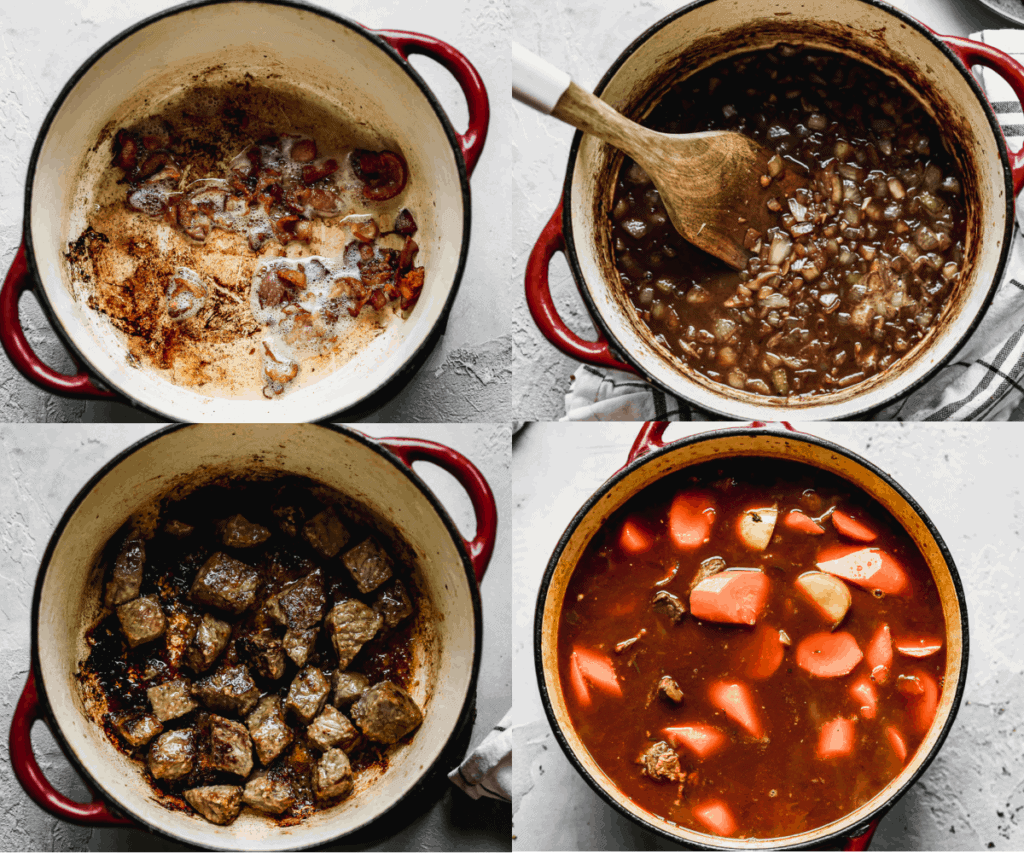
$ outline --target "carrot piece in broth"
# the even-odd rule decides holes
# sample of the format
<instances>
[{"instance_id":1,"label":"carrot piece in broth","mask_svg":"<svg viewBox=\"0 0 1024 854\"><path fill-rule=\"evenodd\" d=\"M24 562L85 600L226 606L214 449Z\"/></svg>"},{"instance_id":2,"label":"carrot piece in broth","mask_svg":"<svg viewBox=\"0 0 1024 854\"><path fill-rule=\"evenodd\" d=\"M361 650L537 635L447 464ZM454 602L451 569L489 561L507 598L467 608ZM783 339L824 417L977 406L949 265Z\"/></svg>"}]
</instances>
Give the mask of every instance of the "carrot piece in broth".
<instances>
[{"instance_id":1,"label":"carrot piece in broth","mask_svg":"<svg viewBox=\"0 0 1024 854\"><path fill-rule=\"evenodd\" d=\"M849 692L854 701L860 705L859 713L862 718L869 720L874 719L877 713L877 693L871 680L867 677L861 676L850 685Z\"/></svg>"},{"instance_id":2,"label":"carrot piece in broth","mask_svg":"<svg viewBox=\"0 0 1024 854\"><path fill-rule=\"evenodd\" d=\"M899 595L908 592L909 580L905 570L892 556L880 549L840 545L834 545L822 549L817 556L817 568L837 576L868 590L878 590L885 594Z\"/></svg>"},{"instance_id":3,"label":"carrot piece in broth","mask_svg":"<svg viewBox=\"0 0 1024 854\"><path fill-rule=\"evenodd\" d=\"M767 604L770 582L767 575L759 571L737 570L726 570L701 581L690 594L690 608L692 615L698 619L727 623L754 625Z\"/></svg>"},{"instance_id":4,"label":"carrot piece in broth","mask_svg":"<svg viewBox=\"0 0 1024 854\"><path fill-rule=\"evenodd\" d=\"M853 635L848 632L841 631L836 633L820 632L805 636L796 647L796 662L802 669L815 676L822 678L831 678L848 675L864 657Z\"/></svg>"},{"instance_id":5,"label":"carrot piece in broth","mask_svg":"<svg viewBox=\"0 0 1024 854\"><path fill-rule=\"evenodd\" d=\"M907 698L907 709L912 728L917 734L924 734L930 727L935 717L940 693L938 683L933 676L920 670L914 670L911 675L917 677L923 689L921 693Z\"/></svg>"},{"instance_id":6,"label":"carrot piece in broth","mask_svg":"<svg viewBox=\"0 0 1024 854\"><path fill-rule=\"evenodd\" d=\"M668 515L668 524L670 537L677 548L684 551L694 550L708 541L716 514L713 496L701 491L691 491L678 493L673 500Z\"/></svg>"},{"instance_id":7,"label":"carrot piece in broth","mask_svg":"<svg viewBox=\"0 0 1024 854\"><path fill-rule=\"evenodd\" d=\"M728 736L719 729L710 725L699 723L694 723L665 728L661 731L664 738L675 748L685 747L699 758L703 760L716 754L726 747L729 741Z\"/></svg>"},{"instance_id":8,"label":"carrot piece in broth","mask_svg":"<svg viewBox=\"0 0 1024 854\"><path fill-rule=\"evenodd\" d=\"M745 664L744 669L745 675L754 680L764 680L769 678L777 671L783 660L785 648L780 638L778 630L762 622L754 631L749 644L742 651L742 656Z\"/></svg>"},{"instance_id":9,"label":"carrot piece in broth","mask_svg":"<svg viewBox=\"0 0 1024 854\"><path fill-rule=\"evenodd\" d=\"M621 528L620 541L621 548L627 553L634 555L643 553L649 550L654 544L654 537L646 531L633 519L627 519Z\"/></svg>"},{"instance_id":10,"label":"carrot piece in broth","mask_svg":"<svg viewBox=\"0 0 1024 854\"><path fill-rule=\"evenodd\" d=\"M831 517L833 524L838 532L845 537L861 543L871 543L877 539L877 533L866 525L841 511L835 510Z\"/></svg>"},{"instance_id":11,"label":"carrot piece in broth","mask_svg":"<svg viewBox=\"0 0 1024 854\"><path fill-rule=\"evenodd\" d=\"M905 739L899 729L893 725L889 725L886 729L886 735L893 750L899 759L901 763L906 761L908 751Z\"/></svg>"},{"instance_id":12,"label":"carrot piece in broth","mask_svg":"<svg viewBox=\"0 0 1024 854\"><path fill-rule=\"evenodd\" d=\"M783 526L797 532L813 535L824 535L825 529L806 514L798 510L792 510L785 515L782 521Z\"/></svg>"},{"instance_id":13,"label":"carrot piece in broth","mask_svg":"<svg viewBox=\"0 0 1024 854\"><path fill-rule=\"evenodd\" d=\"M715 681L709 688L709 697L713 705L722 710L728 717L745 730L755 739L760 740L765 736L765 730L754 696L749 687L743 683L737 682Z\"/></svg>"},{"instance_id":14,"label":"carrot piece in broth","mask_svg":"<svg viewBox=\"0 0 1024 854\"><path fill-rule=\"evenodd\" d=\"M591 687L611 696L622 697L622 692L611 661L607 656L597 652L577 647L571 654L569 663L570 683L582 704L589 707L592 703Z\"/></svg>"},{"instance_id":15,"label":"carrot piece in broth","mask_svg":"<svg viewBox=\"0 0 1024 854\"><path fill-rule=\"evenodd\" d=\"M873 680L878 684L885 684L888 680L892 666L893 656L891 633L888 624L882 624L875 632L869 642L865 652L865 659Z\"/></svg>"},{"instance_id":16,"label":"carrot piece in broth","mask_svg":"<svg viewBox=\"0 0 1024 854\"><path fill-rule=\"evenodd\" d=\"M896 640L894 646L899 653L905 656L916 658L924 658L934 654L941 650L943 646L943 639L936 637L908 637Z\"/></svg>"},{"instance_id":17,"label":"carrot piece in broth","mask_svg":"<svg viewBox=\"0 0 1024 854\"><path fill-rule=\"evenodd\" d=\"M830 759L848 756L852 754L854 747L855 733L853 720L845 718L837 718L837 719L824 723L820 732L816 754L819 759Z\"/></svg>"},{"instance_id":18,"label":"carrot piece in broth","mask_svg":"<svg viewBox=\"0 0 1024 854\"><path fill-rule=\"evenodd\" d=\"M724 801L717 799L711 799L703 802L693 808L693 816L710 832L718 836L725 837L733 836L737 829L737 824L730 810Z\"/></svg>"}]
</instances>

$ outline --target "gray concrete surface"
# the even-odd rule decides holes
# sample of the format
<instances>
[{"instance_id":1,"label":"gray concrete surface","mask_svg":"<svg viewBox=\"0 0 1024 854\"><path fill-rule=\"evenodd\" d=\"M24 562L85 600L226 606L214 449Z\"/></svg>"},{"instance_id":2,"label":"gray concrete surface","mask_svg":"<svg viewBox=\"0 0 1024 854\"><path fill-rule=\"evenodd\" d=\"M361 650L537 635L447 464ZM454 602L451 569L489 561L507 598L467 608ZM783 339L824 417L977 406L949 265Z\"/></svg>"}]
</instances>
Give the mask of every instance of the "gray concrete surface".
<instances>
[{"instance_id":1,"label":"gray concrete surface","mask_svg":"<svg viewBox=\"0 0 1024 854\"><path fill-rule=\"evenodd\" d=\"M1024 628L1020 565L1024 547L1024 493L1021 482L1024 460L1019 425L952 426L863 425L809 425L806 432L831 439L871 460L894 477L919 501L948 544L965 587L970 626L970 658L964 703L939 757L882 821L871 849L875 850L971 850L1024 848L1024 660ZM512 467L514 608L513 644L514 741L516 778L513 795L513 848L517 850L670 849L672 845L640 829L604 803L572 768L552 735L541 706L532 656L533 617L540 578L560 534L584 501L623 464L638 430L638 424L544 424L529 425L514 441ZM666 437L671 441L709 426L672 425Z\"/></svg>"},{"instance_id":2,"label":"gray concrete surface","mask_svg":"<svg viewBox=\"0 0 1024 854\"><path fill-rule=\"evenodd\" d=\"M160 836L133 830L95 830L67 824L46 814L27 797L13 776L6 745L11 717L28 672L30 657L30 605L40 559L57 521L81 486L108 460L153 429L148 425L0 425L0 514L0 661L0 798L0 850L183 850ZM511 592L509 501L510 427L503 425L455 425L387 424L359 428L373 436L413 436L443 442L468 456L488 479L496 496L499 512L499 535L495 555L483 583L484 642L472 744L477 743L503 716L511 704L511 618L507 605ZM474 802L446 782L439 787L437 803L407 824L398 817L392 817L393 834L379 827L380 838L367 840L359 847L374 850L509 850L509 806L490 800ZM59 790L75 800L89 801L89 794L43 724L36 723L32 740L43 771ZM416 470L433 489L464 535L473 536L475 524L469 499L451 476L431 465L417 463ZM349 850L351 846L337 845L332 850Z\"/></svg>"},{"instance_id":3,"label":"gray concrete surface","mask_svg":"<svg viewBox=\"0 0 1024 854\"><path fill-rule=\"evenodd\" d=\"M412 383L367 421L500 421L510 417L508 410L511 354L510 331L511 297L504 283L511 253L504 236L511 216L507 205L492 200L512 196L512 180L507 164L509 70L508 59L509 6L505 0L381 0L372 4L347 0L311 0L326 8L352 17L370 27L422 31L453 44L466 55L482 75L490 95L492 112L488 142L472 179L474 217L471 246L463 281L445 334ZM5 275L21 240L24 186L29 156L44 116L67 79L99 47L134 22L176 4L181 0L36 0L29 2L5 1L0 12L0 246L0 274ZM87 403L56 398L27 383L0 352L0 421L131 421L150 420L126 405ZM72 362L48 326L32 295L22 299L21 316L28 338L43 360L60 371L73 373ZM438 96L457 131L464 129L469 115L461 91L447 72L430 60L415 56L412 62Z\"/></svg>"},{"instance_id":4,"label":"gray concrete surface","mask_svg":"<svg viewBox=\"0 0 1024 854\"><path fill-rule=\"evenodd\" d=\"M569 126L517 103L512 106L510 150L516 186L510 204L517 214L508 240L513 258L512 289L514 295L512 329L514 383L513 404L514 417L535 420L555 420L565 414L564 398L578 362L560 353L540 334L526 307L523 280L526 261L542 229L560 201L571 141L575 131ZM584 89L591 91L615 59L643 31L683 4L677 0L639 0L635 2L594 4L591 0L559 0L551 3L512 2L512 35L523 45L567 72ZM964 35L983 29L1008 27L1009 23L975 0L892 0L892 4L921 19L942 34ZM562 255L552 261L550 279L554 301L568 326L588 341L596 338L595 329Z\"/></svg>"}]
</instances>

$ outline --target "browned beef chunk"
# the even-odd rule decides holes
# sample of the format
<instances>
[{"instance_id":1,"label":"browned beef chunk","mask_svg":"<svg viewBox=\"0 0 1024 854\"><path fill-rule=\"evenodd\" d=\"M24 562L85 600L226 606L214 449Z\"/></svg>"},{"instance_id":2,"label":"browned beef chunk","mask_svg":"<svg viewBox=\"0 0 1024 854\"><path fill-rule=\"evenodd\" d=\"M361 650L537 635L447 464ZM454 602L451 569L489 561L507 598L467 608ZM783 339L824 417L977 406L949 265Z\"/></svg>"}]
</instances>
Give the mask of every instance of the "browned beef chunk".
<instances>
[{"instance_id":1,"label":"browned beef chunk","mask_svg":"<svg viewBox=\"0 0 1024 854\"><path fill-rule=\"evenodd\" d=\"M186 714L198 707L191 694L191 684L188 679L182 677L148 689L147 695L155 715L163 723Z\"/></svg>"},{"instance_id":2,"label":"browned beef chunk","mask_svg":"<svg viewBox=\"0 0 1024 854\"><path fill-rule=\"evenodd\" d=\"M684 696L677 682L671 677L666 675L661 677L657 686L657 693L664 698L669 701L677 704L683 702Z\"/></svg>"},{"instance_id":3,"label":"browned beef chunk","mask_svg":"<svg viewBox=\"0 0 1024 854\"><path fill-rule=\"evenodd\" d=\"M232 629L230 624L207 613L203 617L186 652L185 661L195 672L200 673L206 671L215 661L225 649L230 639Z\"/></svg>"},{"instance_id":4,"label":"browned beef chunk","mask_svg":"<svg viewBox=\"0 0 1024 854\"><path fill-rule=\"evenodd\" d=\"M285 704L286 711L291 710L299 721L308 726L326 702L330 687L328 680L317 667L306 667L295 677L289 689Z\"/></svg>"},{"instance_id":5,"label":"browned beef chunk","mask_svg":"<svg viewBox=\"0 0 1024 854\"><path fill-rule=\"evenodd\" d=\"M164 527L164 531L169 535L178 539L183 539L191 535L194 531L194 526L179 520L169 520Z\"/></svg>"},{"instance_id":6,"label":"browned beef chunk","mask_svg":"<svg viewBox=\"0 0 1024 854\"><path fill-rule=\"evenodd\" d=\"M243 791L242 799L245 804L256 810L273 815L278 815L286 811L294 804L296 800L291 783L285 778L270 778L266 771L255 773L246 784Z\"/></svg>"},{"instance_id":7,"label":"browned beef chunk","mask_svg":"<svg viewBox=\"0 0 1024 854\"><path fill-rule=\"evenodd\" d=\"M347 544L350 538L350 534L339 518L333 507L329 507L316 515L306 522L303 528L303 535L309 544L318 552L325 557L332 558Z\"/></svg>"},{"instance_id":8,"label":"browned beef chunk","mask_svg":"<svg viewBox=\"0 0 1024 854\"><path fill-rule=\"evenodd\" d=\"M674 623L679 622L685 615L687 610L685 605L680 598L668 591L660 591L655 593L652 599L652 606L655 611L667 617Z\"/></svg>"},{"instance_id":9,"label":"browned beef chunk","mask_svg":"<svg viewBox=\"0 0 1024 854\"><path fill-rule=\"evenodd\" d=\"M321 571L317 569L303 578L288 584L278 593L268 599L265 605L267 614L275 621L290 628L307 629L319 623L323 616L323 610L326 602Z\"/></svg>"},{"instance_id":10,"label":"browned beef chunk","mask_svg":"<svg viewBox=\"0 0 1024 854\"><path fill-rule=\"evenodd\" d=\"M252 768L252 746L248 730L243 724L215 715L211 715L208 722L208 731L201 747L201 763L205 770L227 772L246 778Z\"/></svg>"},{"instance_id":11,"label":"browned beef chunk","mask_svg":"<svg viewBox=\"0 0 1024 854\"><path fill-rule=\"evenodd\" d=\"M154 640L163 635L167 627L167 622L157 596L151 595L138 598L116 608L123 633L132 648Z\"/></svg>"},{"instance_id":12,"label":"browned beef chunk","mask_svg":"<svg viewBox=\"0 0 1024 854\"><path fill-rule=\"evenodd\" d=\"M153 741L148 752L148 766L151 773L158 779L177 780L187 776L194 768L196 752L194 734L191 729L167 731L157 736Z\"/></svg>"},{"instance_id":13,"label":"browned beef chunk","mask_svg":"<svg viewBox=\"0 0 1024 854\"><path fill-rule=\"evenodd\" d=\"M255 706L260 694L245 665L228 665L220 669L212 675L196 682L193 688L193 693L209 710L225 714L246 715Z\"/></svg>"},{"instance_id":14,"label":"browned beef chunk","mask_svg":"<svg viewBox=\"0 0 1024 854\"><path fill-rule=\"evenodd\" d=\"M243 652L256 672L265 678L273 680L278 680L284 675L286 662L284 648L281 640L274 637L269 630L248 637L239 644L243 647Z\"/></svg>"},{"instance_id":15,"label":"browned beef chunk","mask_svg":"<svg viewBox=\"0 0 1024 854\"><path fill-rule=\"evenodd\" d=\"M366 691L360 699L354 703L350 711L351 718L363 733L372 740L388 744L396 742L419 726L423 718L422 713L416 703L406 691L392 682L384 681L374 685Z\"/></svg>"},{"instance_id":16,"label":"browned beef chunk","mask_svg":"<svg viewBox=\"0 0 1024 854\"><path fill-rule=\"evenodd\" d=\"M369 687L369 680L362 674L356 672L337 670L333 676L333 704L339 708L343 708L358 700Z\"/></svg>"},{"instance_id":17,"label":"browned beef chunk","mask_svg":"<svg viewBox=\"0 0 1024 854\"><path fill-rule=\"evenodd\" d=\"M307 738L318 750L325 751L333 747L339 747L347 753L351 753L362 739L359 732L348 718L331 705L325 705L322 711L307 730Z\"/></svg>"},{"instance_id":18,"label":"browned beef chunk","mask_svg":"<svg viewBox=\"0 0 1024 854\"><path fill-rule=\"evenodd\" d=\"M214 824L223 825L231 824L239 815L242 805L242 790L241 786L219 785L193 788L185 791L184 796L188 803L207 820Z\"/></svg>"},{"instance_id":19,"label":"browned beef chunk","mask_svg":"<svg viewBox=\"0 0 1024 854\"><path fill-rule=\"evenodd\" d=\"M293 741L293 732L286 724L280 698L274 694L261 699L255 709L246 720L250 735L260 761L263 765L268 765Z\"/></svg>"},{"instance_id":20,"label":"browned beef chunk","mask_svg":"<svg viewBox=\"0 0 1024 854\"><path fill-rule=\"evenodd\" d=\"M286 631L283 641L283 646L286 654L299 667L303 667L314 647L319 628L303 629L290 629Z\"/></svg>"},{"instance_id":21,"label":"browned beef chunk","mask_svg":"<svg viewBox=\"0 0 1024 854\"><path fill-rule=\"evenodd\" d=\"M234 548L248 548L265 542L270 536L270 531L263 526L250 522L241 515L236 514L222 521L219 527L222 542L224 546Z\"/></svg>"},{"instance_id":22,"label":"browned beef chunk","mask_svg":"<svg viewBox=\"0 0 1024 854\"><path fill-rule=\"evenodd\" d=\"M336 603L326 618L325 625L339 659L338 666L343 670L353 660L363 645L376 635L383 623L380 615L361 602L351 599Z\"/></svg>"},{"instance_id":23,"label":"browned beef chunk","mask_svg":"<svg viewBox=\"0 0 1024 854\"><path fill-rule=\"evenodd\" d=\"M127 537L114 563L106 588L104 601L107 607L112 607L126 603L138 597L141 585L145 558L144 541L138 533L133 531Z\"/></svg>"},{"instance_id":24,"label":"browned beef chunk","mask_svg":"<svg viewBox=\"0 0 1024 854\"><path fill-rule=\"evenodd\" d=\"M189 593L190 599L197 604L214 607L236 614L242 613L254 603L259 581L259 572L249 565L218 552L209 558L199 571Z\"/></svg>"},{"instance_id":25,"label":"browned beef chunk","mask_svg":"<svg viewBox=\"0 0 1024 854\"><path fill-rule=\"evenodd\" d=\"M352 791L353 783L351 766L347 756L340 748L330 748L317 763L314 771L313 780L314 791L317 798L324 799L342 797L347 796Z\"/></svg>"},{"instance_id":26,"label":"browned beef chunk","mask_svg":"<svg viewBox=\"0 0 1024 854\"><path fill-rule=\"evenodd\" d=\"M373 591L392 576L392 563L390 558L373 538L369 538L358 545L347 551L343 557L343 561L355 582L360 592L365 594Z\"/></svg>"},{"instance_id":27,"label":"browned beef chunk","mask_svg":"<svg viewBox=\"0 0 1024 854\"><path fill-rule=\"evenodd\" d=\"M374 603L374 609L381 615L385 628L392 629L414 612L413 604L404 585L399 579L395 579L392 583L381 589L376 596Z\"/></svg>"},{"instance_id":28,"label":"browned beef chunk","mask_svg":"<svg viewBox=\"0 0 1024 854\"><path fill-rule=\"evenodd\" d=\"M643 773L655 780L683 782L687 775L682 771L678 754L671 747L668 743L661 741L653 745L637 760L643 767Z\"/></svg>"},{"instance_id":29,"label":"browned beef chunk","mask_svg":"<svg viewBox=\"0 0 1024 854\"><path fill-rule=\"evenodd\" d=\"M155 715L139 710L131 710L112 715L112 720L116 729L125 741L133 748L137 748L146 744L163 731L163 725Z\"/></svg>"}]
</instances>

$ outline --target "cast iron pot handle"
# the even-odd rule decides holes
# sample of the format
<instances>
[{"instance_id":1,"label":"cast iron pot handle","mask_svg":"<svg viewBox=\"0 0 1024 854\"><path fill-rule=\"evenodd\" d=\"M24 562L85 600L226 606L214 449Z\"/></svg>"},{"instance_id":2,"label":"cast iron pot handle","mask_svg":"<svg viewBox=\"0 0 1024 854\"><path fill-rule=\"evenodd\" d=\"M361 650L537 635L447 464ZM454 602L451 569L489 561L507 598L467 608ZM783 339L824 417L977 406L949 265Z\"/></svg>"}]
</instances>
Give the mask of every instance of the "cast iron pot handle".
<instances>
[{"instance_id":1,"label":"cast iron pot handle","mask_svg":"<svg viewBox=\"0 0 1024 854\"><path fill-rule=\"evenodd\" d=\"M617 360L611 353L608 343L598 329L598 340L594 342L585 341L569 329L559 315L552 299L548 274L550 262L555 253L565 251L565 243L562 228L562 205L561 202L542 232L529 257L526 269L525 286L527 303L532 316L540 331L548 341L563 353L572 358L593 366L610 368L636 373L632 367Z\"/></svg>"},{"instance_id":2,"label":"cast iron pot handle","mask_svg":"<svg viewBox=\"0 0 1024 854\"><path fill-rule=\"evenodd\" d=\"M656 421L644 423L629 453L627 465L632 463L637 459L653 451L664 447L667 443L663 441L664 433L671 422L663 421ZM755 421L748 424L749 428L762 428L780 425L786 430L793 432L799 432L788 422L769 422Z\"/></svg>"},{"instance_id":3,"label":"cast iron pot handle","mask_svg":"<svg viewBox=\"0 0 1024 854\"><path fill-rule=\"evenodd\" d=\"M1003 78L1012 89L1019 100L1024 104L1024 67L1012 57L1003 51L983 43L958 36L939 36L949 46L969 70L974 65L980 65L990 69ZM1024 187L1024 150L1009 153L1015 197Z\"/></svg>"},{"instance_id":4,"label":"cast iron pot handle","mask_svg":"<svg viewBox=\"0 0 1024 854\"><path fill-rule=\"evenodd\" d=\"M389 437L378 440L381 444L401 459L404 464L411 469L414 462L420 461L431 462L451 474L468 493L476 516L476 534L472 540L463 542L468 550L478 584L482 581L494 549L497 529L497 510L494 497L488 482L472 462L462 454L442 444L420 439Z\"/></svg>"},{"instance_id":5,"label":"cast iron pot handle","mask_svg":"<svg viewBox=\"0 0 1024 854\"><path fill-rule=\"evenodd\" d=\"M98 799L86 804L75 802L63 795L53 787L43 774L36 760L31 743L31 727L35 720L42 718L41 707L35 683L34 673L30 672L24 689L13 714L9 740L9 754L15 775L30 798L43 809L53 815L68 822L90 826L118 826L134 824L131 820L114 814L102 800Z\"/></svg>"},{"instance_id":6,"label":"cast iron pot handle","mask_svg":"<svg viewBox=\"0 0 1024 854\"><path fill-rule=\"evenodd\" d=\"M387 30L376 30L377 35L384 38L406 61L411 54L424 55L438 62L452 74L463 91L467 101L469 116L468 128L464 134L458 135L468 174L472 174L483 149L489 126L489 99L482 79L476 69L463 54L450 45L433 37L411 32Z\"/></svg>"},{"instance_id":7,"label":"cast iron pot handle","mask_svg":"<svg viewBox=\"0 0 1024 854\"><path fill-rule=\"evenodd\" d=\"M842 850L847 851L866 851L869 847L874 834L883 816L878 816L871 821L862 832L855 836L852 836L846 839Z\"/></svg>"},{"instance_id":8,"label":"cast iron pot handle","mask_svg":"<svg viewBox=\"0 0 1024 854\"><path fill-rule=\"evenodd\" d=\"M16 255L0 292L0 343L12 363L25 378L43 390L51 393L79 398L106 399L117 398L114 393L97 387L84 369L74 376L66 376L49 367L34 353L21 325L19 315L19 301L22 294L33 286L26 259L26 251L24 241Z\"/></svg>"}]
</instances>

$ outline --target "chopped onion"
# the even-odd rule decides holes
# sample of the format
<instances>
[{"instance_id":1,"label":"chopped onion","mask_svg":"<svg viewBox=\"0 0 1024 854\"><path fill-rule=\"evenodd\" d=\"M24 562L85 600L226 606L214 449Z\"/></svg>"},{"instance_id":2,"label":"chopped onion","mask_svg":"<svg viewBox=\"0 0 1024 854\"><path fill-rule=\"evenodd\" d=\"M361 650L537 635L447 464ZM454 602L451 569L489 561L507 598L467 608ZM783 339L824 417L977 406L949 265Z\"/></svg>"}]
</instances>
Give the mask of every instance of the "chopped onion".
<instances>
[{"instance_id":1,"label":"chopped onion","mask_svg":"<svg viewBox=\"0 0 1024 854\"><path fill-rule=\"evenodd\" d=\"M778 266L782 264L791 254L793 245L791 239L785 234L781 232L777 232L774 236L769 251L767 260L769 265Z\"/></svg>"},{"instance_id":2,"label":"chopped onion","mask_svg":"<svg viewBox=\"0 0 1024 854\"><path fill-rule=\"evenodd\" d=\"M770 177L775 178L779 176L785 169L785 163L780 155L776 154L770 158L767 164L768 173Z\"/></svg>"}]
</instances>

